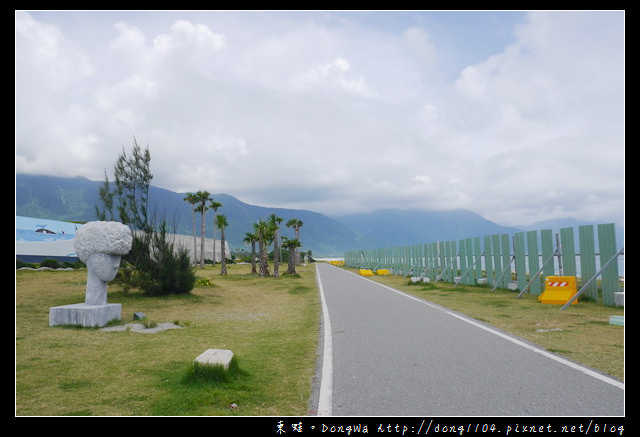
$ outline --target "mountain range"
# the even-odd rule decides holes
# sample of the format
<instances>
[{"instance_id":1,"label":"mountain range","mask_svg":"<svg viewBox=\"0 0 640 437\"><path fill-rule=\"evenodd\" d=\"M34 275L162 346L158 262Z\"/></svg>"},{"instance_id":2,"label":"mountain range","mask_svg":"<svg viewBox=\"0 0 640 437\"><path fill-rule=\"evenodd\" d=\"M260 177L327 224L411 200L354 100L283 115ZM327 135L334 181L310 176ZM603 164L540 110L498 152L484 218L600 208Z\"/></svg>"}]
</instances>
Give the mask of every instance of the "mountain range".
<instances>
[{"instance_id":1,"label":"mountain range","mask_svg":"<svg viewBox=\"0 0 640 437\"><path fill-rule=\"evenodd\" d=\"M311 250L315 257L330 257L341 256L350 250L400 246L438 241L459 240L464 238L505 233L511 234L527 229L557 229L587 223L569 219L559 222L551 221L518 228L501 226L467 210L433 211L380 210L371 213L348 215L332 218L316 212L305 210L265 207L247 204L228 194L212 194L213 198L223 206L218 209L218 214L225 214L229 224L225 233L231 249L249 249L243 242L246 233L253 231L253 224L273 213L283 219L280 234L293 239L294 230L285 226L288 219L295 218L301 220L300 238L304 251ZM16 174L16 215L56 220L84 222L96 219L95 207L98 203L98 189L103 181L93 181L83 177L68 178L36 175ZM184 199L187 193L178 193L151 185L149 192L149 205L152 215L166 219L172 232L189 235L193 235L193 217L191 207ZM211 238L213 234L213 210L205 214L205 236ZM196 233L200 235L200 215L196 214Z\"/></svg>"}]
</instances>

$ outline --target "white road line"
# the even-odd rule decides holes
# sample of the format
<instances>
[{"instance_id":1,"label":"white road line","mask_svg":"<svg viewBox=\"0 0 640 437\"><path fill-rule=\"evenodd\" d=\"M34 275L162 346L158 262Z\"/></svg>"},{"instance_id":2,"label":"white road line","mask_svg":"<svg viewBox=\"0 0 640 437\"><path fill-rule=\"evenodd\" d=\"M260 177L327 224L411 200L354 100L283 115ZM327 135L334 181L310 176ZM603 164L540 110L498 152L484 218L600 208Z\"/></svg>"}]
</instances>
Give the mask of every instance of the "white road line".
<instances>
[{"instance_id":1,"label":"white road line","mask_svg":"<svg viewBox=\"0 0 640 437\"><path fill-rule=\"evenodd\" d=\"M322 303L324 326L324 337L323 360L320 385L319 399L317 416L332 416L332 384L333 380L332 369L332 339L330 318L319 273L319 268L316 267L316 274L320 297Z\"/></svg>"}]
</instances>

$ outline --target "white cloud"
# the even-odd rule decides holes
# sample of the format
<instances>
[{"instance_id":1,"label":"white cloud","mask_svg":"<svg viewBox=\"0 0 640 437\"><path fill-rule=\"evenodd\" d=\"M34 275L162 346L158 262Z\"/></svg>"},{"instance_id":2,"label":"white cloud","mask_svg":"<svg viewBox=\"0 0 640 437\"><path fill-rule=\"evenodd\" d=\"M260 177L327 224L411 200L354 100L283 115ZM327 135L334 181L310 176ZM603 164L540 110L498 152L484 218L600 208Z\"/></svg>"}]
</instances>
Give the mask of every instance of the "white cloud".
<instances>
[{"instance_id":1,"label":"white cloud","mask_svg":"<svg viewBox=\"0 0 640 437\"><path fill-rule=\"evenodd\" d=\"M522 12L515 28L512 13L503 26L500 13L492 14L491 28L472 29L482 18L466 12L455 24L436 13L296 13L219 11L97 14L61 12L16 12L16 171L100 179L134 138L151 149L154 183L170 190L225 192L255 204L307 208L333 215L385 207L467 208L503 224L521 224L570 213L580 219L618 220L624 207L624 13L611 12ZM494 29L501 39L482 42ZM454 65L462 67L450 77Z\"/></svg>"}]
</instances>

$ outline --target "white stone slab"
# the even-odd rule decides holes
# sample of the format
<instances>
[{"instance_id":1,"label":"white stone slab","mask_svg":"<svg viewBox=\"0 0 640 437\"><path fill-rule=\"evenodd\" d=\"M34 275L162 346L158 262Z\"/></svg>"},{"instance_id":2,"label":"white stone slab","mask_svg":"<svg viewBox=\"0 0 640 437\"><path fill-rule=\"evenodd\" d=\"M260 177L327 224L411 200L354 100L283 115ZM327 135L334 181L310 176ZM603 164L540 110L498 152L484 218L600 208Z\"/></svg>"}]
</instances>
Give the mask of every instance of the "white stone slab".
<instances>
[{"instance_id":1,"label":"white stone slab","mask_svg":"<svg viewBox=\"0 0 640 437\"><path fill-rule=\"evenodd\" d=\"M233 357L233 352L229 350L213 349L207 349L207 350L194 359L194 364L197 364L207 366L221 366L227 370L231 361Z\"/></svg>"}]
</instances>

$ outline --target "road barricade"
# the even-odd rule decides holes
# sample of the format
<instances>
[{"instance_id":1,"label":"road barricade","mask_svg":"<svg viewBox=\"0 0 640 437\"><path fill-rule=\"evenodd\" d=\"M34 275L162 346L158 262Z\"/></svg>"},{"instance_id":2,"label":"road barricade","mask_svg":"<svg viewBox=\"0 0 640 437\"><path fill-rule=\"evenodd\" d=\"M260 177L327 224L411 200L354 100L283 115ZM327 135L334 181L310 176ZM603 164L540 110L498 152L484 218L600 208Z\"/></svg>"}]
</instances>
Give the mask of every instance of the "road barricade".
<instances>
[{"instance_id":1,"label":"road barricade","mask_svg":"<svg viewBox=\"0 0 640 437\"><path fill-rule=\"evenodd\" d=\"M538 297L539 302L547 304L565 304L577 293L576 276L547 276L545 279L545 289ZM578 303L578 299L576 299L571 303L573 305Z\"/></svg>"}]
</instances>

